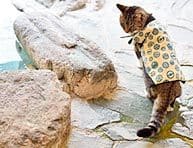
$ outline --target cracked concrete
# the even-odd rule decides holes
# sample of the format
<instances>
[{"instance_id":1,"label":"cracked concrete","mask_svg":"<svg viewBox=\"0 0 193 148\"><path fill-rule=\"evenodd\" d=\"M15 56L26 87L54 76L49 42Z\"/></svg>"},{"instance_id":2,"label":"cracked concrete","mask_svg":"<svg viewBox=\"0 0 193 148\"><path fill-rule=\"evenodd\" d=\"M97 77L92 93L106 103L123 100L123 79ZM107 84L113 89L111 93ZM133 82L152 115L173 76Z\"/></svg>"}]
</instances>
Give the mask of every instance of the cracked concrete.
<instances>
[{"instance_id":1,"label":"cracked concrete","mask_svg":"<svg viewBox=\"0 0 193 148\"><path fill-rule=\"evenodd\" d=\"M91 147L94 148L112 148L113 144L113 141L110 140L102 136L102 135L92 131L88 130L86 130L74 129L74 132L72 132L69 143L69 148L78 148L82 147L87 148Z\"/></svg>"},{"instance_id":2,"label":"cracked concrete","mask_svg":"<svg viewBox=\"0 0 193 148\"><path fill-rule=\"evenodd\" d=\"M90 103L79 100L81 99L75 98L77 99L72 100L72 109L71 113L72 117L72 125L79 128L84 129L95 129L99 126L112 123L113 122L121 121L120 120L120 114L118 113L103 107Z\"/></svg>"},{"instance_id":3,"label":"cracked concrete","mask_svg":"<svg viewBox=\"0 0 193 148\"><path fill-rule=\"evenodd\" d=\"M136 134L136 130L140 128L143 125L141 125L137 123L133 124L135 123L119 122L121 123L114 123L102 126L101 128L108 137L113 141L138 141L136 140L140 139Z\"/></svg>"}]
</instances>

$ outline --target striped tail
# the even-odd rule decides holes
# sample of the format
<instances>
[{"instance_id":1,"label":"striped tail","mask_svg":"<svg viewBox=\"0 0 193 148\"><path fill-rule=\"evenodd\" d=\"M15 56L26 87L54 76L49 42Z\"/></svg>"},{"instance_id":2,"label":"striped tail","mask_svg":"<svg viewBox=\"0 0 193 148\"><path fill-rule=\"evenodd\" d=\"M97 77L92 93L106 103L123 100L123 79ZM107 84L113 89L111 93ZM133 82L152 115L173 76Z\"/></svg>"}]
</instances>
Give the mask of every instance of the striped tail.
<instances>
[{"instance_id":1,"label":"striped tail","mask_svg":"<svg viewBox=\"0 0 193 148\"><path fill-rule=\"evenodd\" d=\"M155 99L152 112L151 118L149 124L145 127L137 131L137 136L146 138L155 136L155 135L159 132L164 120L164 118L167 112L167 109L170 105L170 100L172 100L168 98L168 94L167 96L163 95L160 95L160 93L156 99Z\"/></svg>"}]
</instances>

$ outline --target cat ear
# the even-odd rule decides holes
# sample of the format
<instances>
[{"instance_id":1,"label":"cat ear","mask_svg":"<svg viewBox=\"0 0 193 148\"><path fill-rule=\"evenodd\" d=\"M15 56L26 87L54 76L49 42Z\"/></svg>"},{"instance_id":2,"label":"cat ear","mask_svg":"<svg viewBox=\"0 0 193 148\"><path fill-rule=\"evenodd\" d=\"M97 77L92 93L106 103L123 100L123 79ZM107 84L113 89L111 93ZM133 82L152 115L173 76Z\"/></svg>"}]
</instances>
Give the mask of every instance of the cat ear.
<instances>
[{"instance_id":1,"label":"cat ear","mask_svg":"<svg viewBox=\"0 0 193 148\"><path fill-rule=\"evenodd\" d=\"M128 7L120 4L116 4L117 8L122 12L124 12L124 10Z\"/></svg>"}]
</instances>

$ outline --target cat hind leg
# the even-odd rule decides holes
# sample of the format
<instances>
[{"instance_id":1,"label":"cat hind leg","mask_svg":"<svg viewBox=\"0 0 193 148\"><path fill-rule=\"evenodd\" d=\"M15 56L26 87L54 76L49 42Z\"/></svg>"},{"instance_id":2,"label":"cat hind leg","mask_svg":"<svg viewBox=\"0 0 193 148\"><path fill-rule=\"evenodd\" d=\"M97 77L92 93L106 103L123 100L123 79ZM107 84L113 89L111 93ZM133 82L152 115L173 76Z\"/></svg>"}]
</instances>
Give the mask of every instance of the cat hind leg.
<instances>
[{"instance_id":1,"label":"cat hind leg","mask_svg":"<svg viewBox=\"0 0 193 148\"><path fill-rule=\"evenodd\" d=\"M164 118L167 112L167 109L170 104L170 100L163 96L159 95L155 100L154 102L151 118L149 124L145 127L137 131L137 136L140 137L146 138L155 136L155 134L157 134L159 132L161 127L163 123Z\"/></svg>"}]
</instances>

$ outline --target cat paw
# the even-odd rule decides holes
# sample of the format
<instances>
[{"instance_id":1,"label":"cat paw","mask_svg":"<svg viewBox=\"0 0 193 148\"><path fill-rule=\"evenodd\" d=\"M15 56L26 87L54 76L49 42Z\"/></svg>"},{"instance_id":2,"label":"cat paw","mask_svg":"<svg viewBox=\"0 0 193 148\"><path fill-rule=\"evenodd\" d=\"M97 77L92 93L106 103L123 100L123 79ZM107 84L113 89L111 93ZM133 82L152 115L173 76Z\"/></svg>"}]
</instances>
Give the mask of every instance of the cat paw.
<instances>
[{"instance_id":1,"label":"cat paw","mask_svg":"<svg viewBox=\"0 0 193 148\"><path fill-rule=\"evenodd\" d=\"M147 138L153 136L154 134L155 133L153 128L149 127L144 127L146 128L143 128L137 131L137 136L140 137Z\"/></svg>"}]
</instances>

